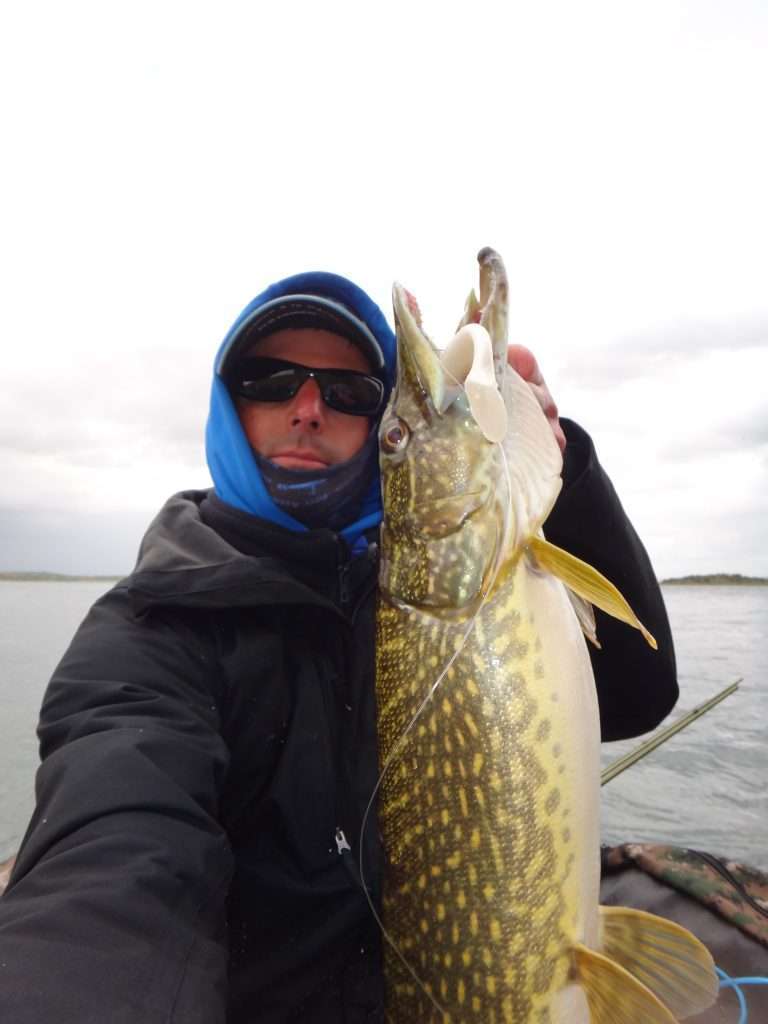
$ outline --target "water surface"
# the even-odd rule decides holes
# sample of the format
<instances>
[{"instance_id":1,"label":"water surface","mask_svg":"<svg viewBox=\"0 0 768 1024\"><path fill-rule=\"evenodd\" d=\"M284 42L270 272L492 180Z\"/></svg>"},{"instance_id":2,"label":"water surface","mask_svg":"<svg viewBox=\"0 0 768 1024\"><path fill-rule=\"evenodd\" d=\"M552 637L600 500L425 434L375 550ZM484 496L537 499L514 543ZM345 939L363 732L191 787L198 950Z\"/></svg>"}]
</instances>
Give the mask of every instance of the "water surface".
<instances>
[{"instance_id":1,"label":"water surface","mask_svg":"<svg viewBox=\"0 0 768 1024\"><path fill-rule=\"evenodd\" d=\"M709 850L768 869L768 587L668 586L664 592L675 638L682 698L669 720L698 706L737 677L745 678L740 691L603 789L603 837L606 842L657 841ZM0 755L0 860L18 847L33 806L33 779L37 761L36 719L45 684L88 608L111 585L105 582L0 582L0 705L2 709ZM608 763L640 742L636 740L603 746L603 764Z\"/></svg>"},{"instance_id":2,"label":"water surface","mask_svg":"<svg viewBox=\"0 0 768 1024\"><path fill-rule=\"evenodd\" d=\"M768 594L768 587L692 586L668 586L663 589L675 641L681 698L665 725L703 703L735 679L744 677L739 691L603 789L603 829L605 841L659 841L708 850L768 869ZM640 740L603 745L603 766L636 746Z\"/></svg>"}]
</instances>

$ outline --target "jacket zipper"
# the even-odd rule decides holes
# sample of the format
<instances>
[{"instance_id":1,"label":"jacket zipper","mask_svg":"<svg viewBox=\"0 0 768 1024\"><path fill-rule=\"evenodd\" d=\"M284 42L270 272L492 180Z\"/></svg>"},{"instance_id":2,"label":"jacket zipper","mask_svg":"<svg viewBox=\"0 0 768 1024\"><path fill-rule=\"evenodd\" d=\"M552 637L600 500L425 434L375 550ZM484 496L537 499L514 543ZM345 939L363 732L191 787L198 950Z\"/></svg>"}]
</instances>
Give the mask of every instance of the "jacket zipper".
<instances>
[{"instance_id":1,"label":"jacket zipper","mask_svg":"<svg viewBox=\"0 0 768 1024\"><path fill-rule=\"evenodd\" d=\"M337 824L334 836L337 850L345 870L357 890L364 892L370 901L370 890L364 882L359 869L359 862L341 824ZM341 805L338 809L341 818L350 824L354 816L351 811L349 796L351 781L343 768L345 755L341 749L337 749L337 800ZM353 561L344 547L343 557L338 564L338 582L339 606L345 614L349 614L351 602L349 579ZM372 577L362 593L358 592L352 615L352 620L363 600L376 585L376 580ZM375 562L378 553L376 544L370 542L365 556L369 562Z\"/></svg>"},{"instance_id":2,"label":"jacket zipper","mask_svg":"<svg viewBox=\"0 0 768 1024\"><path fill-rule=\"evenodd\" d=\"M344 767L343 738L337 733L332 734L334 790L333 801L334 808L333 812L337 819L334 836L337 851L345 870L357 889L363 888L352 847L339 820L347 820L349 813L347 790L349 783ZM327 671L323 671L323 699L325 715L330 729L332 709L337 698L333 691L332 677Z\"/></svg>"},{"instance_id":3,"label":"jacket zipper","mask_svg":"<svg viewBox=\"0 0 768 1024\"><path fill-rule=\"evenodd\" d=\"M335 839L338 853L341 857L345 869L357 888L365 892L369 892L368 888L364 883L360 874L358 862L344 832L341 827L337 827L335 833Z\"/></svg>"},{"instance_id":4,"label":"jacket zipper","mask_svg":"<svg viewBox=\"0 0 768 1024\"><path fill-rule=\"evenodd\" d=\"M346 609L349 603L350 596L349 591L348 579L350 567L350 561L340 563L338 571L339 589L339 603L342 608Z\"/></svg>"}]
</instances>

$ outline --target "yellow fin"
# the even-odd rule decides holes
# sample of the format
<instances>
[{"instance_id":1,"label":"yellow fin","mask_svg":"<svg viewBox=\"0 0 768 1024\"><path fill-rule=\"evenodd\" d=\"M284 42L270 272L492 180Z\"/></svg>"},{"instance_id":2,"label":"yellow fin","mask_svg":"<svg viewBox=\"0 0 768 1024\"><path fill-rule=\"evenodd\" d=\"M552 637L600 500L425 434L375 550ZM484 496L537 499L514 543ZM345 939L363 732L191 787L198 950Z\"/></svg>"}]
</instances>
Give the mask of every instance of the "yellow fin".
<instances>
[{"instance_id":1,"label":"yellow fin","mask_svg":"<svg viewBox=\"0 0 768 1024\"><path fill-rule=\"evenodd\" d=\"M600 907L602 952L608 957L622 966L658 996L671 1010L680 1019L699 1013L715 1002L718 992L718 980L711 955L703 944L686 929L676 923L639 910L622 907Z\"/></svg>"},{"instance_id":2,"label":"yellow fin","mask_svg":"<svg viewBox=\"0 0 768 1024\"><path fill-rule=\"evenodd\" d=\"M652 648L657 650L657 642L636 616L627 602L616 587L594 568L582 560L547 541L542 537L534 537L528 543L529 549L539 565L561 580L566 586L582 598L614 617L638 629Z\"/></svg>"},{"instance_id":3,"label":"yellow fin","mask_svg":"<svg viewBox=\"0 0 768 1024\"><path fill-rule=\"evenodd\" d=\"M652 992L621 966L603 955L578 944L573 953L575 980L583 988L589 1007L591 1024L677 1024L675 1017Z\"/></svg>"}]
</instances>

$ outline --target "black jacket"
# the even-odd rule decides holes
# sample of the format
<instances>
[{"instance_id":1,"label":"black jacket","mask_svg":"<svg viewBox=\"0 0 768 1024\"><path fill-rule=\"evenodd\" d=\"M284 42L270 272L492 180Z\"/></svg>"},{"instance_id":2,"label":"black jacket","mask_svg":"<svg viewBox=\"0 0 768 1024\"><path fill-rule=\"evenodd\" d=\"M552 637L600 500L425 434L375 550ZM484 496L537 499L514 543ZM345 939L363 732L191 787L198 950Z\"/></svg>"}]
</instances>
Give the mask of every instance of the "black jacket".
<instances>
[{"instance_id":1,"label":"black jacket","mask_svg":"<svg viewBox=\"0 0 768 1024\"><path fill-rule=\"evenodd\" d=\"M345 544L327 530L296 535L239 512L205 491L172 497L147 532L135 572L98 601L78 631L46 691L39 730L42 764L37 777L37 805L0 912L0 1019L25 1024L54 1020L61 1024L249 1024L262 1021L351 1022L381 1019L380 936L356 874L361 819L377 778L374 695L375 546L350 562ZM663 602L648 560L582 430L566 423L569 440L565 489L545 528L549 539L585 558L614 580L660 643L654 654L636 632L598 616L603 650L593 654L605 738L618 738L647 731L665 716L677 698L673 649ZM375 901L380 869L374 820L364 834L366 879Z\"/></svg>"}]
</instances>

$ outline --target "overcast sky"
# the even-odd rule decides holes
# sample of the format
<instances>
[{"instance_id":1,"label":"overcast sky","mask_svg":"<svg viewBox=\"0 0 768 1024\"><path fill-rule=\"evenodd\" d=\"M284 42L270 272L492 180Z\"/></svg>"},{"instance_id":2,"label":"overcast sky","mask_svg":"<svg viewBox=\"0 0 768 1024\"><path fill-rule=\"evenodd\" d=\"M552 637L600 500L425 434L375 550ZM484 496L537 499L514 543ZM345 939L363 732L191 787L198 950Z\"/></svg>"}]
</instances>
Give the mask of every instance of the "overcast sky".
<instances>
[{"instance_id":1,"label":"overcast sky","mask_svg":"<svg viewBox=\"0 0 768 1024\"><path fill-rule=\"evenodd\" d=\"M768 574L768 60L768 7L762 0L522 3L306 2L27 2L4 5L0 19L2 340L5 397L0 405L0 569L119 573L130 570L141 535L165 497L176 490L209 485L202 444L212 357L238 310L271 280L309 268L346 273L369 291L390 316L390 288L395 277L417 294L432 337L448 340L476 274L475 252L488 243L503 253L511 279L511 338L534 349L562 412L586 426L661 575L716 571Z\"/></svg>"}]
</instances>

